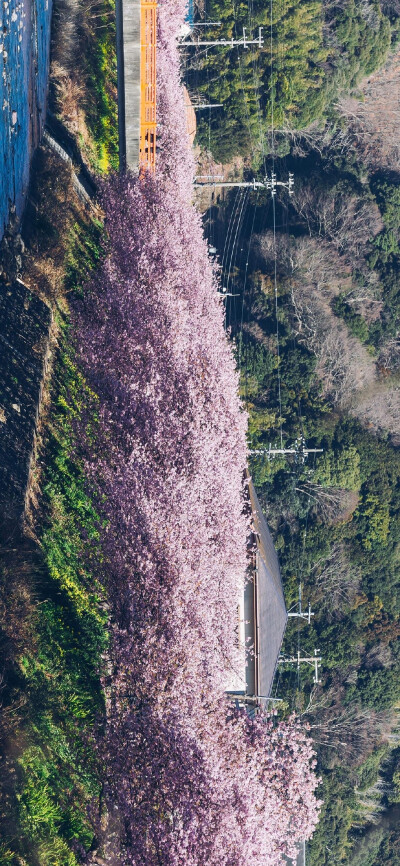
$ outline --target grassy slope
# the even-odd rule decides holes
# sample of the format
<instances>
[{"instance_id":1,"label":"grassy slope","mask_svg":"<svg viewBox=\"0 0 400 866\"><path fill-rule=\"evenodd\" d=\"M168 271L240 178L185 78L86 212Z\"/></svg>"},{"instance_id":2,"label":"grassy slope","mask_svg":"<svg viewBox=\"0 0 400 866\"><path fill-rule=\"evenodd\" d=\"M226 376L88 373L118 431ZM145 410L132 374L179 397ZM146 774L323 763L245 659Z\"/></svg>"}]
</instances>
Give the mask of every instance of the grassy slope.
<instances>
[{"instance_id":1,"label":"grassy slope","mask_svg":"<svg viewBox=\"0 0 400 866\"><path fill-rule=\"evenodd\" d=\"M105 700L100 678L104 666L108 639L105 591L98 577L100 558L95 549L99 530L95 507L88 492L73 426L83 411L96 425L97 402L77 370L69 337L66 292L74 291L101 254L101 223L85 214L73 197L69 172L54 163L54 157L43 150L37 155L31 192L35 218L29 221L24 277L33 286L38 283L53 307L59 328L46 421L35 474L38 500L32 522L34 533L24 534L16 527L12 535L2 539L0 627L5 659L2 696L3 712L0 733L3 769L1 780L0 841L0 864L52 864L73 866L79 856L96 846L95 826L102 819L101 784L101 760L94 746L93 729L104 720ZM86 542L90 540L91 560L87 557Z\"/></svg>"},{"instance_id":2,"label":"grassy slope","mask_svg":"<svg viewBox=\"0 0 400 866\"><path fill-rule=\"evenodd\" d=\"M52 44L52 61L50 83L50 108L74 137L82 155L92 170L101 174L106 172L111 168L118 169L117 75L115 16L115 0L56 0L54 7L54 20Z\"/></svg>"},{"instance_id":3,"label":"grassy slope","mask_svg":"<svg viewBox=\"0 0 400 866\"><path fill-rule=\"evenodd\" d=\"M70 170L42 147L35 156L23 236L27 247L22 278L48 300L56 315L58 339L36 473L36 506L29 535L16 528L0 542L0 639L5 659L2 674L0 745L3 770L0 785L0 864L30 864L72 866L91 849L97 848L96 828L103 820L101 759L95 750L93 730L104 721L105 701L100 676L104 669L108 640L105 589L98 578L100 558L95 552L99 529L95 508L88 492L74 431L76 422L83 411L95 425L97 402L76 368L68 328L68 294L77 290L101 254L101 221L85 212L73 193ZM55 5L52 52L54 58L61 43L71 52L69 68L52 76L52 104L67 126L78 117L76 138L93 170L103 172L117 165L115 6L110 0L78 4L61 1ZM92 562L86 555L89 540ZM72 29L72 44L67 42Z\"/></svg>"},{"instance_id":4,"label":"grassy slope","mask_svg":"<svg viewBox=\"0 0 400 866\"><path fill-rule=\"evenodd\" d=\"M46 451L46 469L43 480L43 513L45 525L40 538L43 555L42 574L33 581L37 600L32 613L32 643L16 661L22 673L21 691L27 698L22 734L27 746L18 758L19 778L16 822L19 826L18 845L31 858L33 842L39 863L75 863L68 844L73 840L87 850L93 842L93 830L85 809L94 797L98 802L101 788L98 765L90 732L95 719L104 715L104 701L99 676L102 666L102 655L107 645L106 617L100 605L101 587L95 593L90 573L81 565L84 552L83 529L93 544L97 536L96 516L92 503L85 492L84 477L79 463L71 453L74 443L71 421L91 397L75 369L69 352L62 352L59 357L57 373L64 382L57 390Z\"/></svg>"}]
</instances>

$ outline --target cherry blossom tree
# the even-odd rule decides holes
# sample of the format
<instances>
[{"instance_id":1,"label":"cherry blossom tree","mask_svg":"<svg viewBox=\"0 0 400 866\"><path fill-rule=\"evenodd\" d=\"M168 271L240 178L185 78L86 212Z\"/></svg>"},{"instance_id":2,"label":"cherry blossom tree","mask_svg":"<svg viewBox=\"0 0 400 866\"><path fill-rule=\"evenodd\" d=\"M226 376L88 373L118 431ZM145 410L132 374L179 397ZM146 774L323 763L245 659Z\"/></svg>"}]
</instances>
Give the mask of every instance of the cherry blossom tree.
<instances>
[{"instance_id":1,"label":"cherry blossom tree","mask_svg":"<svg viewBox=\"0 0 400 866\"><path fill-rule=\"evenodd\" d=\"M313 752L308 737L295 719L279 724L264 714L252 721L244 711L235 709L224 693L229 671L240 668L235 636L238 598L245 582L248 526L244 497L247 420L238 395L238 377L231 348L225 334L217 278L202 231L201 220L192 203L194 163L187 136L176 35L185 13L185 2L168 0L159 7L158 92L161 133L156 176L116 176L103 184L102 199L108 240L106 257L73 310L77 351L87 379L99 398L100 420L96 443L89 440L87 418L81 420L88 476L102 515L103 576L109 588L112 637L110 655L111 684L105 681L107 700L107 729L99 741L106 768L106 798L120 837L120 859L135 866L214 866L276 866L284 853L295 855L295 841L311 836L318 814Z\"/></svg>"}]
</instances>

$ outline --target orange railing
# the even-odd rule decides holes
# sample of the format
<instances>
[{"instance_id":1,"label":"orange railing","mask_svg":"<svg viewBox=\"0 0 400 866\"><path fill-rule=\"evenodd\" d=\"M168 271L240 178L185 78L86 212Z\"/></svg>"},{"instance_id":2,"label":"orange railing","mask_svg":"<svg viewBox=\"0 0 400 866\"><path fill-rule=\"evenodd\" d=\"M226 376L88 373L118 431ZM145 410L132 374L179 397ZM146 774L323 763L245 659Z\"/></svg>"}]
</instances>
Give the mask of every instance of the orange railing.
<instances>
[{"instance_id":1,"label":"orange railing","mask_svg":"<svg viewBox=\"0 0 400 866\"><path fill-rule=\"evenodd\" d=\"M140 24L141 34L140 77L140 141L139 166L141 170L155 171L156 147L156 21L157 2L153 0L141 0L141 20Z\"/></svg>"}]
</instances>

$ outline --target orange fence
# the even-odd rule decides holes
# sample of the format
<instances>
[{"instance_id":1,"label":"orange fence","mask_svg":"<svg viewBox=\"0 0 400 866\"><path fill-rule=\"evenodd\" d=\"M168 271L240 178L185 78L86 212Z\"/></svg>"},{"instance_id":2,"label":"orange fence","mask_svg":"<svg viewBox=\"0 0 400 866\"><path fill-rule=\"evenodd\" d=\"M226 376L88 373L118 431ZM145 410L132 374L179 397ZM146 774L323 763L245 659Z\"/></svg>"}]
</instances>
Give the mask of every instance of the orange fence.
<instances>
[{"instance_id":1,"label":"orange fence","mask_svg":"<svg viewBox=\"0 0 400 866\"><path fill-rule=\"evenodd\" d=\"M141 32L140 77L140 146L139 161L140 169L155 172L156 146L156 20L157 1L153 0L141 0L141 15L140 28Z\"/></svg>"}]
</instances>

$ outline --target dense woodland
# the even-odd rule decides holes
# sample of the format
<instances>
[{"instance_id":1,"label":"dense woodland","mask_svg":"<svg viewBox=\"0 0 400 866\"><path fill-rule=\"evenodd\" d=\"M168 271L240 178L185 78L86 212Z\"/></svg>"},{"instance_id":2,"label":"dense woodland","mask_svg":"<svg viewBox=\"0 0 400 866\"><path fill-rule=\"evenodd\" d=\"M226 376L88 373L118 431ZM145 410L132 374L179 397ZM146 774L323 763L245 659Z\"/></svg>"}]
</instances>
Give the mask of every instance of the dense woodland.
<instances>
[{"instance_id":1,"label":"dense woodland","mask_svg":"<svg viewBox=\"0 0 400 866\"><path fill-rule=\"evenodd\" d=\"M300 581L305 602L311 601L315 615L310 626L293 620L287 631L283 650L290 655L300 649L311 656L317 647L322 657L322 684L315 688L312 668L280 668L275 693L284 698L282 713L293 707L309 722L318 753L324 803L320 823L308 848L309 863L315 866L338 862L368 866L399 863L399 838L396 826L400 762L398 731L400 631L400 487L399 312L400 290L400 171L391 124L378 141L376 102L378 93L394 100L392 72L396 54L382 73L362 90L363 103L345 94L319 125L275 136L283 156L274 160L278 177L284 178L290 169L295 175L295 193L290 200L284 192L273 206L267 192L238 191L212 203L205 222L210 241L219 248L224 284L228 288L227 319L236 348L243 397L250 413L249 440L252 449L268 449L269 444L290 446L303 435L308 446L324 450L304 461L290 457L269 459L262 453L251 457L251 470L279 552L288 608L296 605ZM324 101L327 92L322 81L317 92ZM355 83L351 76L341 83Z\"/></svg>"},{"instance_id":2,"label":"dense woodland","mask_svg":"<svg viewBox=\"0 0 400 866\"><path fill-rule=\"evenodd\" d=\"M385 62L390 48L398 39L398 7L395 0L380 6L378 2L363 1L335 2L313 0L285 2L278 0L272 4L272 23L269 5L262 0L235 3L230 0L210 0L206 7L209 21L222 21L222 27L207 29L208 38L241 38L246 26L247 38L258 35L258 27L263 26L264 47L211 48L193 56L192 50L188 62L187 78L190 91L201 95L206 102L223 103L223 107L213 112L210 127L202 116L199 121L199 141L211 147L216 158L226 162L238 153L251 157L254 164L260 161L260 154L271 149L271 124L285 132L302 129L325 116L342 93L353 88ZM280 149L287 147L287 139L280 139Z\"/></svg>"}]
</instances>

